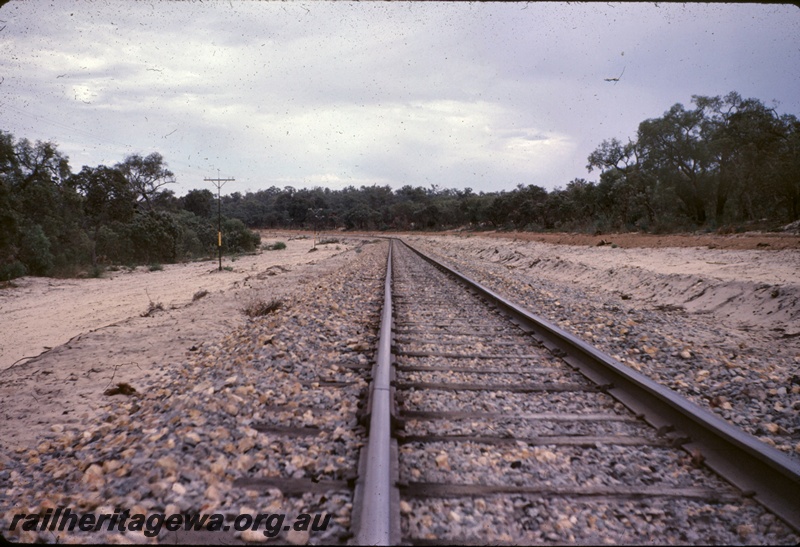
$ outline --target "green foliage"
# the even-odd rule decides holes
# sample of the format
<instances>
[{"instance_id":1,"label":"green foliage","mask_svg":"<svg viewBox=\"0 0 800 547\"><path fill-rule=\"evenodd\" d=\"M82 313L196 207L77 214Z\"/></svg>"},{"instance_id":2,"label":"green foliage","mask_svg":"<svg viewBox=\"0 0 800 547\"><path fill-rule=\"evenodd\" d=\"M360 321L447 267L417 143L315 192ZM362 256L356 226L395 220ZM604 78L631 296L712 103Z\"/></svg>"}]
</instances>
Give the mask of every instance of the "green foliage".
<instances>
[{"instance_id":1,"label":"green foliage","mask_svg":"<svg viewBox=\"0 0 800 547\"><path fill-rule=\"evenodd\" d=\"M15 210L13 196L11 190L0 176L0 256L7 254L15 241L18 222L18 216ZM2 146L2 141L0 141L0 147ZM2 147L0 151L2 154Z\"/></svg>"},{"instance_id":2,"label":"green foliage","mask_svg":"<svg viewBox=\"0 0 800 547\"><path fill-rule=\"evenodd\" d=\"M251 252L258 248L260 241L260 235L247 229L244 223L238 219L224 219L222 223L223 245L223 252L228 253L234 253Z\"/></svg>"},{"instance_id":3,"label":"green foliage","mask_svg":"<svg viewBox=\"0 0 800 547\"><path fill-rule=\"evenodd\" d=\"M27 275L27 270L24 264L20 261L14 260L15 261L0 263L0 281L8 281L15 278Z\"/></svg>"},{"instance_id":4,"label":"green foliage","mask_svg":"<svg viewBox=\"0 0 800 547\"><path fill-rule=\"evenodd\" d=\"M639 126L637 138L624 145L614 139L604 142L589 157L588 169L601 168L601 186L605 181L614 187L605 198L623 215L614 222L617 227L630 224L652 230L665 231L680 229L684 226L711 228L733 222L748 222L765 218L775 222L787 222L800 217L800 179L795 175L800 164L799 125L796 116L778 114L756 99L744 99L735 92L723 97L693 96L695 108L690 110L679 104L673 105L662 117L643 121Z\"/></svg>"},{"instance_id":5,"label":"green foliage","mask_svg":"<svg viewBox=\"0 0 800 547\"><path fill-rule=\"evenodd\" d=\"M27 270L31 275L42 276L47 275L53 268L53 255L50 250L50 241L45 234L41 226L37 225L39 224L23 228L20 240L20 251L18 254L19 260L25 265Z\"/></svg>"},{"instance_id":6,"label":"green foliage","mask_svg":"<svg viewBox=\"0 0 800 547\"><path fill-rule=\"evenodd\" d=\"M175 262L178 257L178 246L182 233L182 228L173 215L162 211L150 211L143 214L137 214L133 221L130 234L130 238L133 245L134 259L140 263L163 262Z\"/></svg>"},{"instance_id":7,"label":"green foliage","mask_svg":"<svg viewBox=\"0 0 800 547\"><path fill-rule=\"evenodd\" d=\"M72 174L66 157L50 142L16 141L10 133L0 131L0 279L10 279L23 275L75 275L88 270L89 275L99 275L107 264L131 264L168 263L212 254L216 249L216 225L209 210L214 198L209 191L197 191L181 201L163 187L175 181L160 154L132 155L114 166L83 167L79 173ZM246 229L239 219L225 219L226 249L237 252L250 252L259 245L259 236Z\"/></svg>"},{"instance_id":8,"label":"green foliage","mask_svg":"<svg viewBox=\"0 0 800 547\"><path fill-rule=\"evenodd\" d=\"M92 226L101 226L114 220L120 222L128 222L134 217L136 195L121 172L117 169L100 166L95 169L84 166L80 173L71 178L70 182L83 196L83 212Z\"/></svg>"},{"instance_id":9,"label":"green foliage","mask_svg":"<svg viewBox=\"0 0 800 547\"><path fill-rule=\"evenodd\" d=\"M265 244L262 248L269 251L276 250L282 250L287 248L286 243L282 241L279 241L272 244Z\"/></svg>"},{"instance_id":10,"label":"green foliage","mask_svg":"<svg viewBox=\"0 0 800 547\"><path fill-rule=\"evenodd\" d=\"M134 259L131 252L130 227L120 222L114 222L106 226L101 226L97 229L95 237L95 245L96 253L104 262L119 263L129 263Z\"/></svg>"},{"instance_id":11,"label":"green foliage","mask_svg":"<svg viewBox=\"0 0 800 547\"><path fill-rule=\"evenodd\" d=\"M159 206L160 197L164 192L160 189L165 185L175 183L174 174L167 169L162 154L154 152L143 158L140 154L134 154L126 157L124 161L115 166L125 179L131 191L135 196L142 209L149 212L154 210Z\"/></svg>"},{"instance_id":12,"label":"green foliage","mask_svg":"<svg viewBox=\"0 0 800 547\"><path fill-rule=\"evenodd\" d=\"M217 242L217 231L215 223L208 219L200 217L188 211L180 211L173 216L182 228L181 236L178 243L178 256L182 259L189 259L194 257L211 256L216 252Z\"/></svg>"},{"instance_id":13,"label":"green foliage","mask_svg":"<svg viewBox=\"0 0 800 547\"><path fill-rule=\"evenodd\" d=\"M215 198L212 192L207 189L199 190L195 189L189 191L181 200L182 205L185 210L190 212L199 217L204 218L211 218L215 208Z\"/></svg>"}]
</instances>

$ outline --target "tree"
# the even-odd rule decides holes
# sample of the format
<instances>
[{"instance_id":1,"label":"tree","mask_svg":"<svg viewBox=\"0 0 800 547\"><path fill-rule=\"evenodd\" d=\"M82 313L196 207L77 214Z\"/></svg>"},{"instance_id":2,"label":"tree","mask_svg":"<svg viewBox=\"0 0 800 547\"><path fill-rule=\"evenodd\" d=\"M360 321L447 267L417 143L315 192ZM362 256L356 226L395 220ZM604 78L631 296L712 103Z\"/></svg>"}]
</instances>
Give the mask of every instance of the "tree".
<instances>
[{"instance_id":1,"label":"tree","mask_svg":"<svg viewBox=\"0 0 800 547\"><path fill-rule=\"evenodd\" d=\"M624 174L628 172L632 167L638 163L638 159L636 155L636 146L634 142L630 141L624 145L617 139L613 138L609 140L604 140L596 150L590 154L586 168L590 173L594 168L598 168L602 171L611 170L617 170Z\"/></svg>"},{"instance_id":2,"label":"tree","mask_svg":"<svg viewBox=\"0 0 800 547\"><path fill-rule=\"evenodd\" d=\"M688 111L679 102L669 109L661 118L646 120L639 125L637 144L643 155L643 163L646 171L656 176L660 182L671 188L684 205L686 214L698 225L705 224L707 216L707 206L715 192L715 159L709 148L705 119L700 109Z\"/></svg>"},{"instance_id":3,"label":"tree","mask_svg":"<svg viewBox=\"0 0 800 547\"><path fill-rule=\"evenodd\" d=\"M130 155L121 163L114 166L121 172L136 195L147 211L152 211L155 207L155 202L163 186L175 183L174 174L166 168L161 153L154 152L144 158L138 154Z\"/></svg>"},{"instance_id":4,"label":"tree","mask_svg":"<svg viewBox=\"0 0 800 547\"><path fill-rule=\"evenodd\" d=\"M785 208L788 220L792 221L800 219L800 122L795 116L785 115L780 118L786 133L780 140L776 157L772 169L771 175L774 181L774 185L777 195Z\"/></svg>"},{"instance_id":5,"label":"tree","mask_svg":"<svg viewBox=\"0 0 800 547\"><path fill-rule=\"evenodd\" d=\"M643 121L639 126L636 140L624 145L615 139L605 141L589 157L588 171L596 167L602 170L599 188L604 199L611 197L625 213L626 224L641 210L647 215L647 225L661 225L661 218L673 219L683 215L695 225L704 225L711 217L718 226L727 220L796 219L800 203L795 116L780 116L757 99L743 99L738 93L732 92L723 97L692 96L695 108L688 110L676 103L662 117ZM629 200L623 205L620 199Z\"/></svg>"},{"instance_id":6,"label":"tree","mask_svg":"<svg viewBox=\"0 0 800 547\"><path fill-rule=\"evenodd\" d=\"M51 249L51 243L40 226L36 223L35 225L23 227L20 242L20 248L18 256L19 260L26 266L27 273L37 276L44 276L49 274L53 268L54 264L54 259Z\"/></svg>"},{"instance_id":7,"label":"tree","mask_svg":"<svg viewBox=\"0 0 800 547\"><path fill-rule=\"evenodd\" d=\"M517 229L544 228L548 223L547 201L548 193L544 188L536 185L529 185L526 187L520 183L515 190L509 194L509 205L510 207L508 220L512 221Z\"/></svg>"},{"instance_id":8,"label":"tree","mask_svg":"<svg viewBox=\"0 0 800 547\"><path fill-rule=\"evenodd\" d=\"M98 235L102 227L114 222L126 223L132 221L135 211L136 195L123 174L116 168L110 168L102 165L95 168L84 166L82 170L71 179L71 184L84 196L83 207L86 222L92 234L92 266L97 265L97 247Z\"/></svg>"},{"instance_id":9,"label":"tree","mask_svg":"<svg viewBox=\"0 0 800 547\"><path fill-rule=\"evenodd\" d=\"M793 116L780 116L757 99L743 99L738 93L732 92L723 97L693 96L693 101L705 116L705 137L709 143L709 148L715 159L718 171L718 182L716 188L715 218L720 225L726 212L726 205L733 199L737 210L733 212L734 218L750 219L775 216L776 211L783 204L787 218L792 218L791 191L788 196L781 182L785 156L790 139Z\"/></svg>"},{"instance_id":10,"label":"tree","mask_svg":"<svg viewBox=\"0 0 800 547\"><path fill-rule=\"evenodd\" d=\"M200 217L205 218L211 218L214 211L215 197L211 191L207 189L198 190L194 189L188 192L181 200L184 209L191 212Z\"/></svg>"},{"instance_id":11,"label":"tree","mask_svg":"<svg viewBox=\"0 0 800 547\"><path fill-rule=\"evenodd\" d=\"M79 195L67 182L71 175L68 158L60 153L54 143L38 141L34 144L24 138L13 144L13 139L8 136L3 139L3 183L11 211L4 217L7 224L12 217L17 229L6 249L8 253L4 260L22 260L27 245L34 244L43 250L41 234L48 240L47 253L39 253L36 259L38 266L34 268L37 272L68 269L77 262L88 258L88 240L82 230L82 214ZM38 259L49 254L53 258L42 261ZM13 147L13 152L8 151L9 144ZM27 255L32 261L35 255Z\"/></svg>"},{"instance_id":12,"label":"tree","mask_svg":"<svg viewBox=\"0 0 800 547\"><path fill-rule=\"evenodd\" d=\"M70 175L68 158L59 153L54 143L38 141L32 145L28 139L20 139L14 148L14 153L18 174L18 185L24 187L35 181L42 182L48 182L58 186L62 184Z\"/></svg>"},{"instance_id":13,"label":"tree","mask_svg":"<svg viewBox=\"0 0 800 547\"><path fill-rule=\"evenodd\" d=\"M596 189L595 184L582 179L576 178L567 184L566 188L563 192L567 205L573 226L590 227L595 219L597 206Z\"/></svg>"},{"instance_id":14,"label":"tree","mask_svg":"<svg viewBox=\"0 0 800 547\"><path fill-rule=\"evenodd\" d=\"M0 264L9 260L13 252L12 246L16 238L18 221L13 190L18 170L18 163L14 151L14 140L12 134L0 131Z\"/></svg>"},{"instance_id":15,"label":"tree","mask_svg":"<svg viewBox=\"0 0 800 547\"><path fill-rule=\"evenodd\" d=\"M658 222L658 207L655 203L656 196L663 193L663 181L641 160L647 153L638 142L630 140L624 145L618 139L603 140L599 147L589 156L587 169L590 173L595 167L601 170L601 179L596 189L590 192L598 207L598 211L604 210L603 216L610 221L613 228L621 228L636 223L641 217L646 217L646 223L652 226ZM669 207L668 203L663 203L664 207Z\"/></svg>"},{"instance_id":16,"label":"tree","mask_svg":"<svg viewBox=\"0 0 800 547\"><path fill-rule=\"evenodd\" d=\"M495 227L499 228L502 227L509 222L509 218L513 210L513 198L507 193L502 192L491 199L491 200L485 212L487 220Z\"/></svg>"},{"instance_id":17,"label":"tree","mask_svg":"<svg viewBox=\"0 0 800 547\"><path fill-rule=\"evenodd\" d=\"M179 245L183 235L183 228L178 222L178 217L164 211L149 211L145 213L137 213L132 223L130 237L134 247L136 260L147 263L154 262L174 262L179 256Z\"/></svg>"}]
</instances>

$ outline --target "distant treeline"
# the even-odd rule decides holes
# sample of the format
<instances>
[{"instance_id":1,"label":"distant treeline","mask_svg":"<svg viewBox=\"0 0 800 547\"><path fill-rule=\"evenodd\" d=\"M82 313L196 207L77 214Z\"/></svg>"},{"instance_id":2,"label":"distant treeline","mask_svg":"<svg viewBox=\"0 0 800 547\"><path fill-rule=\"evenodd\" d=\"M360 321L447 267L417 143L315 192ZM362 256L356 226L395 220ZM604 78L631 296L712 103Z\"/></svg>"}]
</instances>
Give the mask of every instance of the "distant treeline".
<instances>
[{"instance_id":1,"label":"distant treeline","mask_svg":"<svg viewBox=\"0 0 800 547\"><path fill-rule=\"evenodd\" d=\"M513 191L488 193L407 185L393 192L388 186L349 188L343 190L275 188L244 194L236 193L223 197L222 211L252 227L308 228L312 227L375 230L433 230L459 227L528 230L569 230L586 232L632 230L660 233L702 229L731 229L757 220L764 228L800 219L800 124L794 115L780 115L756 99L743 99L735 92L723 97L693 97L695 108L688 110L677 103L660 118L642 121L635 138L623 143L615 139L605 141L588 157L588 172L599 171L599 183L579 178L549 192L540 186L520 184ZM213 198L208 190L193 191L208 202Z\"/></svg>"},{"instance_id":2,"label":"distant treeline","mask_svg":"<svg viewBox=\"0 0 800 547\"><path fill-rule=\"evenodd\" d=\"M603 141L588 158L587 170L600 172L598 183L579 178L551 191L535 185L520 183L515 190L489 193L408 185L393 191L389 186L349 187L342 190L278 188L222 196L224 252L252 251L259 243L258 236L246 228L393 230L436 230L463 227L475 229L558 230L593 232L632 230L661 233L701 230L737 231L746 225L770 228L800 219L800 123L795 115L780 115L757 99L743 99L735 92L723 97L693 97L691 110L677 103L660 117L640 123L635 139ZM25 275L67 274L88 266L96 274L104 265L176 261L213 254L216 248L216 198L209 189L192 190L180 198L163 187L175 181L160 154L132 155L113 166L86 167L74 174L54 143L15 141L12 135L0 131L0 280Z\"/></svg>"}]
</instances>

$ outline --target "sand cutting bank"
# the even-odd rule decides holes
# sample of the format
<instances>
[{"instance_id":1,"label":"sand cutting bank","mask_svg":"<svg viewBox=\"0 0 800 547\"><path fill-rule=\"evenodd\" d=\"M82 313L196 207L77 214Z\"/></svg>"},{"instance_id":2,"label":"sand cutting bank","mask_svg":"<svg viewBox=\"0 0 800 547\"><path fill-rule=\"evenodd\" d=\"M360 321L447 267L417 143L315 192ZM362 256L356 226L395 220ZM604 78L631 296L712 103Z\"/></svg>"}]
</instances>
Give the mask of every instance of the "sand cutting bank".
<instances>
[{"instance_id":1,"label":"sand cutting bank","mask_svg":"<svg viewBox=\"0 0 800 547\"><path fill-rule=\"evenodd\" d=\"M782 250L731 250L705 247L625 248L608 245L556 245L520 239L475 236L447 237L434 236L423 239L437 242L440 248L455 256L466 259L470 257L505 265L509 269L523 269L526 274L564 283L574 283L593 291L617 294L621 299L638 301L648 305L681 308L690 313L710 314L720 319L745 328L752 326L777 330L789 337L800 334L800 251L792 249Z\"/></svg>"}]
</instances>

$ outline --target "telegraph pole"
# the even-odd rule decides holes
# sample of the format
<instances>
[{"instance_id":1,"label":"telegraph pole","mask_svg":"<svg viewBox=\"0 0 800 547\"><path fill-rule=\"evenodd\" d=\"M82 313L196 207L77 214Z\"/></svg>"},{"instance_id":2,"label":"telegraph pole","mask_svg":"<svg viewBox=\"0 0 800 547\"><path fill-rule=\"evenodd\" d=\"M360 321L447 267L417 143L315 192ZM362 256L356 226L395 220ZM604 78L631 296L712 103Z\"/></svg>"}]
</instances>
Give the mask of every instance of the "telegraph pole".
<instances>
[{"instance_id":1,"label":"telegraph pole","mask_svg":"<svg viewBox=\"0 0 800 547\"><path fill-rule=\"evenodd\" d=\"M219 267L219 271L222 271L222 243L221 220L221 197L220 195L221 187L227 182L236 180L232 178L227 178L225 179L219 178L219 169L217 179L209 178L205 178L204 181L211 182L216 186L218 193L218 247Z\"/></svg>"}]
</instances>

